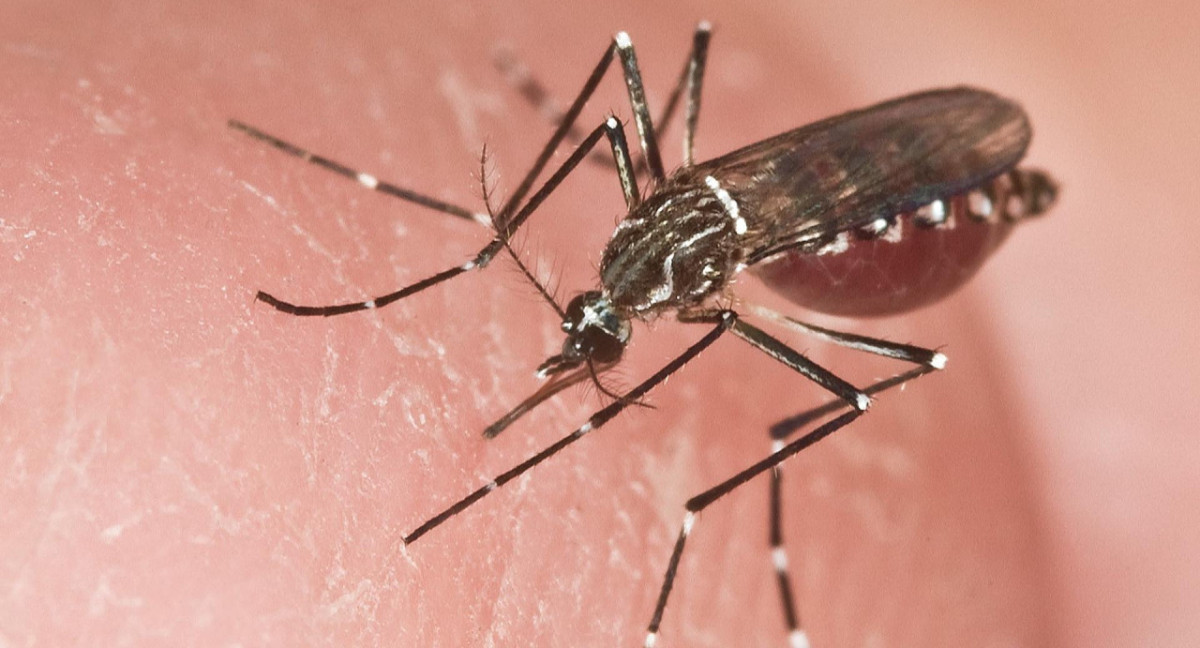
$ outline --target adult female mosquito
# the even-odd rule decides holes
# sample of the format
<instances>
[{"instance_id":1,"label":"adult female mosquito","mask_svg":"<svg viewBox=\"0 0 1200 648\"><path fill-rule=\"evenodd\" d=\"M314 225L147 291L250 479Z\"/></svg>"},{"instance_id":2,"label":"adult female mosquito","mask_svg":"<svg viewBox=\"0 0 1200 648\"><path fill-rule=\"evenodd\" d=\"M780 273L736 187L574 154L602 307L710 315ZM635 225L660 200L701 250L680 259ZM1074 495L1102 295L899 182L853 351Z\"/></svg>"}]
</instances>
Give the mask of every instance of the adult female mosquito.
<instances>
[{"instance_id":1,"label":"adult female mosquito","mask_svg":"<svg viewBox=\"0 0 1200 648\"><path fill-rule=\"evenodd\" d=\"M352 179L367 187L449 215L481 222L493 229L493 239L472 259L389 294L363 301L327 306L300 306L260 291L256 298L291 316L329 316L380 308L467 272L484 268L499 254L506 251L562 319L563 347L536 368L547 384L484 431L493 437L524 413L572 384L593 380L620 361L631 338L632 322L672 312L680 322L708 325L710 331L658 371L598 411L574 431L425 521L403 538L408 545L489 494L608 422L729 332L838 396L838 400L773 425L769 456L687 501L683 520L643 645L653 646L686 542L702 509L761 473L770 473L770 522L772 555L792 646L807 646L791 587L781 530L780 463L852 422L870 406L870 395L945 366L946 357L933 350L829 330L757 307L748 314L848 347L913 363L916 368L865 388L857 388L744 319L743 313L718 305L741 270L755 272L769 286L811 309L841 314L881 314L909 309L936 300L963 283L1021 219L1045 212L1056 199L1057 185L1043 172L1018 167L1032 136L1026 113L1015 103L982 90L961 87L917 93L801 127L705 162L694 162L692 154L710 33L707 22L695 30L690 56L663 113L666 122L686 91L682 166L666 174L633 47L624 31L616 35L516 190L500 209L481 214L377 179L233 120L230 126L288 153ZM608 140L628 211L603 251L598 284L561 307L514 253L508 241L556 188L593 150L602 137ZM581 138L574 130L577 118L615 58L620 61L642 152L640 167L633 163L621 123L613 116ZM567 160L526 200L556 148L571 135L581 140ZM892 260L863 273L861 260L884 249ZM787 441L795 432L842 409L846 410L795 440ZM647 188L638 185L639 167L650 175Z\"/></svg>"}]
</instances>

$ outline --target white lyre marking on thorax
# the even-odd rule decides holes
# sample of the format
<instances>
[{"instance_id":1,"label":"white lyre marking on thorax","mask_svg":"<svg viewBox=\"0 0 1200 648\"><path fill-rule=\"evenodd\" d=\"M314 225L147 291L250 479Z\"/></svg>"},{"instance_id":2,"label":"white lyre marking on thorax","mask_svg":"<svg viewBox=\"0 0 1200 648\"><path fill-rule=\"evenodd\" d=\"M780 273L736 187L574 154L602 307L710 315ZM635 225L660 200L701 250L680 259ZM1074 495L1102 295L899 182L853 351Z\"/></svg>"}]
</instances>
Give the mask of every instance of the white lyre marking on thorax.
<instances>
[{"instance_id":1,"label":"white lyre marking on thorax","mask_svg":"<svg viewBox=\"0 0 1200 648\"><path fill-rule=\"evenodd\" d=\"M706 185L712 190L714 194L721 203L725 211L733 221L735 233L739 235L745 234L748 228L746 221L740 215L740 211L739 206L729 193L719 183L713 176L706 176L705 181Z\"/></svg>"},{"instance_id":2,"label":"white lyre marking on thorax","mask_svg":"<svg viewBox=\"0 0 1200 648\"><path fill-rule=\"evenodd\" d=\"M676 253L680 251L686 251L701 239L720 232L724 229L722 225L714 225L695 234L678 244L672 252L664 259L662 271L663 280L650 294L647 301L639 307L644 309L665 301L674 295L675 290L673 270L674 261Z\"/></svg>"},{"instance_id":3,"label":"white lyre marking on thorax","mask_svg":"<svg viewBox=\"0 0 1200 648\"><path fill-rule=\"evenodd\" d=\"M653 290L650 295L647 303L642 307L648 307L665 301L670 298L674 291L673 265L675 252L671 252L664 260L662 269L663 279L662 283Z\"/></svg>"}]
</instances>

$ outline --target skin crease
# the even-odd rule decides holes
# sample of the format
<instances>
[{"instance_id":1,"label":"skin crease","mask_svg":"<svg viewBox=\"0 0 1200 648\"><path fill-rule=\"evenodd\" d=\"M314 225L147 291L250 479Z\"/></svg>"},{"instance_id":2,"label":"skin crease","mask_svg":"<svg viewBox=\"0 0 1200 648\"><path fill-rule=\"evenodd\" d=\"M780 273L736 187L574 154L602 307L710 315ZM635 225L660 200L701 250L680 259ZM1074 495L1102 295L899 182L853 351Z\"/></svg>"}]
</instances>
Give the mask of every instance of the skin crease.
<instances>
[{"instance_id":1,"label":"skin crease","mask_svg":"<svg viewBox=\"0 0 1200 648\"><path fill-rule=\"evenodd\" d=\"M676 11L525 3L312 9L281 3L244 9L128 2L104 9L77 3L10 3L0 10L0 252L0 645L42 645L640 645L686 499L765 455L767 424L825 398L818 390L730 337L682 371L639 407L405 549L399 539L423 520L576 426L603 401L590 392L569 392L489 443L478 432L538 385L531 370L562 343L553 315L504 262L381 311L324 320L291 318L252 301L256 288L310 304L376 295L460 263L487 241L487 231L371 193L225 129L232 116L410 187L478 209L477 159L486 141L499 194L510 192L550 130L490 68L491 48L507 43L566 101L617 29L630 30L656 107L676 77L696 19L715 23L697 145L700 160L836 112L927 87L971 82L1022 101L1036 126L1030 160L1062 180L1063 200L1044 220L1021 227L967 290L927 310L890 320L817 322L946 349L949 369L882 397L864 419L788 463L786 533L802 615L815 646L1192 646L1200 639L1196 560L1196 350L1194 286L1200 273L1189 235L1197 193L1195 9L1093 7L1083 16L1067 3L968 9L928 2L858 10L767 1L736 10L714 5ZM766 481L757 481L707 509L694 530L659 640L662 646L784 646L784 631L766 549ZM558 277L563 297L594 284L593 266L622 204L618 184L602 167L582 168L532 220L522 248ZM705 332L665 320L638 329L618 383L629 388ZM902 368L792 335L795 346L860 385ZM583 126L628 108L615 74L592 101ZM662 138L669 165L678 159L678 127ZM746 281L743 296L766 295Z\"/></svg>"}]
</instances>

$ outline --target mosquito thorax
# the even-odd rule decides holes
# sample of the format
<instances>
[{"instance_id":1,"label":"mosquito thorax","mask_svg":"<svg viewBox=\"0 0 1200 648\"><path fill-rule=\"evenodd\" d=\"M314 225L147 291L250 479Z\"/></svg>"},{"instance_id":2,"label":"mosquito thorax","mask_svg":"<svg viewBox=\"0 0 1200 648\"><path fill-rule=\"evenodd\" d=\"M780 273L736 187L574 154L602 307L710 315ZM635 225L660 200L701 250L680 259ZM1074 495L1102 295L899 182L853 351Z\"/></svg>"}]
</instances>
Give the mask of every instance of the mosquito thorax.
<instances>
[{"instance_id":1,"label":"mosquito thorax","mask_svg":"<svg viewBox=\"0 0 1200 648\"><path fill-rule=\"evenodd\" d=\"M614 306L642 318L652 313L698 306L724 287L739 269L745 250L743 243L747 226L735 198L713 177L697 178L682 172L673 176L619 223L605 249L600 266L601 281Z\"/></svg>"}]
</instances>

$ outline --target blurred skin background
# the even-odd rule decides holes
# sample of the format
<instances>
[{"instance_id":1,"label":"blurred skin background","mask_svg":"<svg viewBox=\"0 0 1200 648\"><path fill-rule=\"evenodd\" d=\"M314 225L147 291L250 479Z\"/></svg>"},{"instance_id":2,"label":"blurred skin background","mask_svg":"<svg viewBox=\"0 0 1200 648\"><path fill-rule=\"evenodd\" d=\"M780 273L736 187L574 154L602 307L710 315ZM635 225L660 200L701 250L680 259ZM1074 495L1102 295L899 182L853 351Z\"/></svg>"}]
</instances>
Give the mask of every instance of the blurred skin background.
<instances>
[{"instance_id":1,"label":"blurred skin background","mask_svg":"<svg viewBox=\"0 0 1200 648\"><path fill-rule=\"evenodd\" d=\"M383 293L463 262L489 239L487 231L383 197L226 130L233 117L396 182L475 209L480 207L479 155L486 142L495 191L509 193L552 128L492 68L495 48L510 47L564 103L570 100L616 30L630 31L656 108L674 83L698 19L715 24L696 148L701 160L808 122L915 90L963 83L992 89L1025 105L1036 131L1028 162L1051 171L1063 185L1059 206L1043 220L1022 226L967 290L919 313L869 322L817 319L855 332L944 349L949 368L881 398L866 418L787 464L786 536L803 620L815 646L1195 646L1200 637L1197 489L1197 257L1192 224L1200 162L1200 67L1194 43L1200 11L1185 3L892 3L843 7L776 2L658 7L509 2L330 6L11 2L0 8L0 610L0 645L640 645L687 498L767 454L766 426L827 396L730 337L651 395L652 410L639 407L406 549L399 538L439 510L575 427L604 401L589 390L570 391L489 443L478 432L537 386L532 369L562 343L554 316L503 262L381 311L325 320L289 318L252 301L258 288L305 303L341 302ZM786 641L766 543L766 481L756 482L706 510L694 532L662 627L661 646L780 646ZM520 247L558 280L563 297L594 285L594 265L623 203L612 173L585 164L534 217ZM629 388L704 333L666 320L639 327L617 383ZM798 338L797 348L861 385L902 367ZM613 72L583 114L584 128L629 107ZM798 313L747 280L739 293ZM679 127L662 136L668 166L678 162Z\"/></svg>"}]
</instances>

